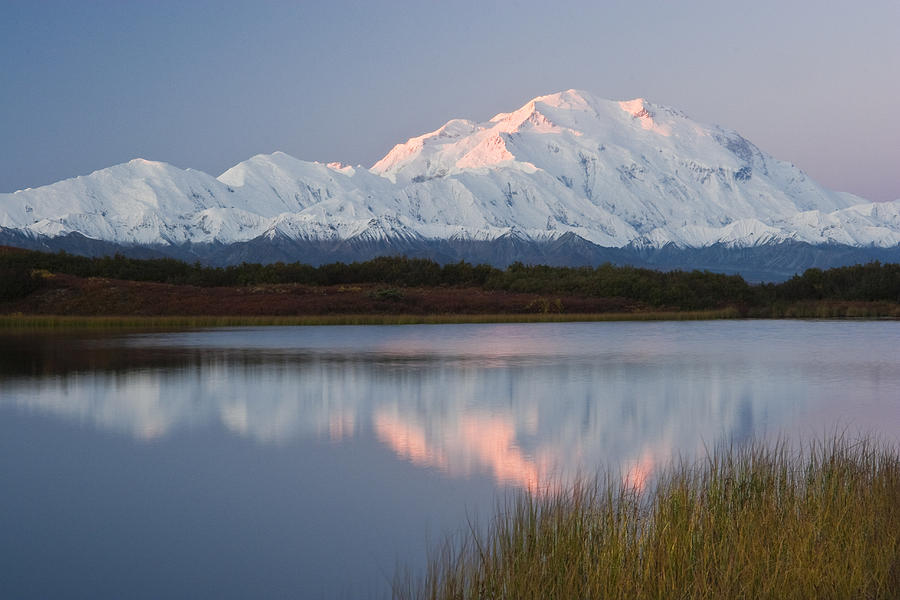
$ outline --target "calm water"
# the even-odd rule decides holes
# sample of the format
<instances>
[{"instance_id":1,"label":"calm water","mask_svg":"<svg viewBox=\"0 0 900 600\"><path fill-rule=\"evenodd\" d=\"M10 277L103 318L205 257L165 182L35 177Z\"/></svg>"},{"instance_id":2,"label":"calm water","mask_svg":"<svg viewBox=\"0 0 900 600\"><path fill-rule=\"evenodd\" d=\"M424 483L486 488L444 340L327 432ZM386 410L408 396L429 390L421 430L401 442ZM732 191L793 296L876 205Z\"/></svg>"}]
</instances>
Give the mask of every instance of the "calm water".
<instances>
[{"instance_id":1,"label":"calm water","mask_svg":"<svg viewBox=\"0 0 900 600\"><path fill-rule=\"evenodd\" d=\"M900 322L719 322L260 328L123 336L0 336L0 597L168 598L225 597L385 597L397 563L421 566L427 542L464 527L469 517L489 514L496 499L512 489L541 487L549 480L609 465L639 485L672 456L694 456L721 441L780 436L815 438L836 431L862 431L900 442Z\"/></svg>"}]
</instances>

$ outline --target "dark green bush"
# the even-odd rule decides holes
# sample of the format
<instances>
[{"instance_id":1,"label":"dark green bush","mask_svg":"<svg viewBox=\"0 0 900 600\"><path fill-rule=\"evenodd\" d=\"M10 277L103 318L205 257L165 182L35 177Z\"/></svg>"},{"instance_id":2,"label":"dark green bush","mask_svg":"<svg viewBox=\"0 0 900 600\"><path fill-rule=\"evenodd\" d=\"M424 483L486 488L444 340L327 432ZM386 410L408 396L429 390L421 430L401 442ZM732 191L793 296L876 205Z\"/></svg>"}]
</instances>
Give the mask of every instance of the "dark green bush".
<instances>
[{"instance_id":1,"label":"dark green bush","mask_svg":"<svg viewBox=\"0 0 900 600\"><path fill-rule=\"evenodd\" d=\"M32 272L32 270L21 266L0 266L0 301L7 301L22 298L32 293L40 288L43 283L43 279L39 275Z\"/></svg>"}]
</instances>

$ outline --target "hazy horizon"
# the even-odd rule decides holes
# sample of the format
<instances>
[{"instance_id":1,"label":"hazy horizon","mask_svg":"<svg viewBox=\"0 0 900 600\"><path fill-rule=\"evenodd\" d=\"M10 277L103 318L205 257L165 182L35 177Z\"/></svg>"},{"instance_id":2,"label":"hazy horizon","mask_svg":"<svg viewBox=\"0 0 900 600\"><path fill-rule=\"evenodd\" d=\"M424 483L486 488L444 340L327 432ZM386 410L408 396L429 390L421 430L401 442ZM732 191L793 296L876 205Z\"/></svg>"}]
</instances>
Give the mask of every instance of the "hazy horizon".
<instances>
[{"instance_id":1,"label":"hazy horizon","mask_svg":"<svg viewBox=\"0 0 900 600\"><path fill-rule=\"evenodd\" d=\"M497 113L515 109L534 97L576 87L615 101L639 97L683 110L695 120L735 129L770 154L796 164L822 185L873 200L900 200L900 181L896 176L900 122L893 113L900 97L900 43L894 29L900 15L899 4L881 0L854 7L831 1L814 5L765 2L735 8L712 2L679 3L569 2L551 6L529 1L482 5L473 1L445 4L334 2L327 4L213 2L134 4L95 2L83 5L60 2L5 2L0 8L0 83L3 87L0 192L36 187L141 157L218 174L252 155L280 150L304 160L371 165L398 143L435 129L454 117L483 121Z\"/></svg>"}]
</instances>

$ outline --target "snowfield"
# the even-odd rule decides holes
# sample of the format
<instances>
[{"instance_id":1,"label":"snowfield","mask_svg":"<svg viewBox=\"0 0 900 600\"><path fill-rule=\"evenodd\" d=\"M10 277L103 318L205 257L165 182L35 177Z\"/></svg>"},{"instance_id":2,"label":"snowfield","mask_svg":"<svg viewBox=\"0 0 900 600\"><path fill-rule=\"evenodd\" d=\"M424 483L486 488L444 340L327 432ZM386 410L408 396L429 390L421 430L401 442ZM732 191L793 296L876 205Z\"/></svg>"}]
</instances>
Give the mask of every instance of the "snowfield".
<instances>
[{"instance_id":1,"label":"snowfield","mask_svg":"<svg viewBox=\"0 0 900 600\"><path fill-rule=\"evenodd\" d=\"M900 201L873 204L853 195L824 189L791 164L771 157L734 131L695 122L679 111L638 99L620 102L600 99L582 91L571 90L534 99L513 112L501 113L483 124L456 118L434 131L397 145L370 169L298 160L281 152L255 156L216 177L195 170L139 159L39 188L0 194L0 227L31 236L55 237L75 232L96 240L128 245L228 244L275 237L302 241L355 240L495 240L508 235L532 241L550 241L570 232L602 247L664 247L700 248L716 244L747 247L787 241L883 248L900 245Z\"/></svg>"}]
</instances>

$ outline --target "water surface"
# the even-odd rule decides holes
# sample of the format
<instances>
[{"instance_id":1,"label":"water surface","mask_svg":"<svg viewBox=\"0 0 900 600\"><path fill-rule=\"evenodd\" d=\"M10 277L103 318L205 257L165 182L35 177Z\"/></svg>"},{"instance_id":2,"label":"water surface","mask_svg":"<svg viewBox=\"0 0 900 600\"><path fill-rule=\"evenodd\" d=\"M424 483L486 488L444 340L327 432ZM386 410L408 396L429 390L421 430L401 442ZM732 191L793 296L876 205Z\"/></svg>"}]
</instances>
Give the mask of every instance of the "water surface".
<instances>
[{"instance_id":1,"label":"water surface","mask_svg":"<svg viewBox=\"0 0 900 600\"><path fill-rule=\"evenodd\" d=\"M397 563L421 565L427 543L491 511L497 497L516 489L540 490L559 479L609 466L639 486L674 456L696 457L717 443L780 436L814 438L838 431L872 433L897 442L900 432L900 322L720 321L663 323L602 323L245 328L133 335L8 335L0 338L0 490L0 597L384 597Z\"/></svg>"}]
</instances>

